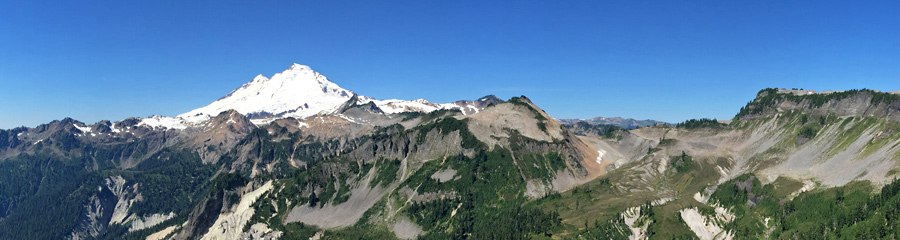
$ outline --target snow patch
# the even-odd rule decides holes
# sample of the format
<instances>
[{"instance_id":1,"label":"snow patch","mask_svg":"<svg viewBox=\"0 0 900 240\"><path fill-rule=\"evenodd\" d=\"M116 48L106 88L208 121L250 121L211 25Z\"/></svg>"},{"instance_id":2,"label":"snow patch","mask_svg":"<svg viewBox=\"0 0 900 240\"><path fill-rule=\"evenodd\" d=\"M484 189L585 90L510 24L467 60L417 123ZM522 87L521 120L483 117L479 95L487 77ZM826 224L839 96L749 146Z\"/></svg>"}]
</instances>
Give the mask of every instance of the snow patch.
<instances>
[{"instance_id":1,"label":"snow patch","mask_svg":"<svg viewBox=\"0 0 900 240\"><path fill-rule=\"evenodd\" d=\"M596 161L598 164L602 164L602 158L605 154L606 153L602 150L598 150L598 156L596 160Z\"/></svg>"},{"instance_id":2,"label":"snow patch","mask_svg":"<svg viewBox=\"0 0 900 240\"><path fill-rule=\"evenodd\" d=\"M144 125L153 128L160 128L177 129L182 130L187 128L185 120L180 118L176 118L161 116L152 116L154 117L146 118L142 119L137 125Z\"/></svg>"},{"instance_id":3,"label":"snow patch","mask_svg":"<svg viewBox=\"0 0 900 240\"><path fill-rule=\"evenodd\" d=\"M90 126L86 126L82 127L83 126L78 126L77 124L73 124L73 126L81 131L81 132L86 133L90 133L92 129L91 128Z\"/></svg>"},{"instance_id":4,"label":"snow patch","mask_svg":"<svg viewBox=\"0 0 900 240\"><path fill-rule=\"evenodd\" d=\"M117 133L122 132L118 129L117 129L115 125L117 124L113 123L112 123L110 127L110 128L113 133Z\"/></svg>"}]
</instances>

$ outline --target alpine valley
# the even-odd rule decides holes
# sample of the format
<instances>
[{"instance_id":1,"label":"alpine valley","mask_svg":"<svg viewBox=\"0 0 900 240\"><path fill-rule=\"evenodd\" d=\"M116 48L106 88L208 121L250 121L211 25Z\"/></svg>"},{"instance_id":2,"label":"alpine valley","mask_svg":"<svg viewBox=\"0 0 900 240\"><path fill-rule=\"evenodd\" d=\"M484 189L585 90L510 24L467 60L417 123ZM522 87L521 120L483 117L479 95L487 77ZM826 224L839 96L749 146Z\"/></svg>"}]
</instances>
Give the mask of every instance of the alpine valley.
<instances>
[{"instance_id":1,"label":"alpine valley","mask_svg":"<svg viewBox=\"0 0 900 240\"><path fill-rule=\"evenodd\" d=\"M492 95L470 100L434 104L425 100L380 100L345 90L307 66L296 64L268 78L261 75L210 104L174 117L157 116L87 124L68 118L30 128L0 129L0 239L668 239L898 239L900 233L900 165L900 94L865 89L825 92L764 88L729 121L698 119L672 124L649 120L610 118L559 121L524 96L503 100Z\"/></svg>"}]
</instances>

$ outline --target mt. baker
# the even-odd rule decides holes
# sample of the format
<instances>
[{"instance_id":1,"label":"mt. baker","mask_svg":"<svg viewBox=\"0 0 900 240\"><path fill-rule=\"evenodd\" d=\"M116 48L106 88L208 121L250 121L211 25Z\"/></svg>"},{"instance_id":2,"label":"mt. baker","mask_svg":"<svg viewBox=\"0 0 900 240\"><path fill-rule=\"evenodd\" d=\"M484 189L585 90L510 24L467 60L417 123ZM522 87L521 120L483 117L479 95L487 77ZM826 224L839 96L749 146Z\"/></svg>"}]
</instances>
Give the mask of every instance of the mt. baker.
<instances>
[{"instance_id":1,"label":"mt. baker","mask_svg":"<svg viewBox=\"0 0 900 240\"><path fill-rule=\"evenodd\" d=\"M269 78L259 75L249 82L234 90L230 93L208 105L177 116L176 118L158 117L146 119L141 123L155 127L167 127L171 128L183 125L196 124L210 119L224 111L232 109L250 118L254 124L265 124L280 118L292 117L300 119L322 114L335 113L345 103L352 98L355 93L345 89L330 81L326 77L306 66L295 63L282 73L278 73ZM476 101L458 101L451 103L436 104L423 99L419 99L411 101L394 99L380 100L365 96L358 96L356 104L367 104L371 101L382 113L419 112L429 112L442 109L458 109L464 114L471 114L479 111L491 103L501 101L491 94Z\"/></svg>"}]
</instances>

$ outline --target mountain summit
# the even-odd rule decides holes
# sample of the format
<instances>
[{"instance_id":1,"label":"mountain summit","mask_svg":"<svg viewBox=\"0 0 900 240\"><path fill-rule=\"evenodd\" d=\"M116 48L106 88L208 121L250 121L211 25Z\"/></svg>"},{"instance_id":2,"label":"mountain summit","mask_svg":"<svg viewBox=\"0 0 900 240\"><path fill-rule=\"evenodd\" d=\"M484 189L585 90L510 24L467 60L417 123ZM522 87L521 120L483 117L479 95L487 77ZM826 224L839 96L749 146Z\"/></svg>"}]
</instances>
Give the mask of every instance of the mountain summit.
<instances>
[{"instance_id":1,"label":"mountain summit","mask_svg":"<svg viewBox=\"0 0 900 240\"><path fill-rule=\"evenodd\" d=\"M341 106L353 96L354 92L342 88L308 66L295 63L287 69L268 78L260 75L223 97L208 105L177 116L191 123L198 123L208 120L222 112L232 109L254 120L254 123L266 123L279 118L293 117L300 119L321 114L328 114L337 112ZM458 109L464 114L471 114L477 112L492 103L501 101L493 96L487 96L475 101L459 101L441 104L428 102L425 98L411 101L394 99L382 100L360 95L356 98L359 104L365 104L372 103L385 113L414 112L429 112L442 109Z\"/></svg>"},{"instance_id":2,"label":"mountain summit","mask_svg":"<svg viewBox=\"0 0 900 240\"><path fill-rule=\"evenodd\" d=\"M322 75L307 66L296 63L283 72L276 74L270 78L260 75L223 97L208 105L180 115L180 117L191 122L199 122L207 120L223 111L233 109L253 119L277 117L288 117L303 118L322 113L332 112L338 106L345 102L353 95L352 91L345 90Z\"/></svg>"}]
</instances>

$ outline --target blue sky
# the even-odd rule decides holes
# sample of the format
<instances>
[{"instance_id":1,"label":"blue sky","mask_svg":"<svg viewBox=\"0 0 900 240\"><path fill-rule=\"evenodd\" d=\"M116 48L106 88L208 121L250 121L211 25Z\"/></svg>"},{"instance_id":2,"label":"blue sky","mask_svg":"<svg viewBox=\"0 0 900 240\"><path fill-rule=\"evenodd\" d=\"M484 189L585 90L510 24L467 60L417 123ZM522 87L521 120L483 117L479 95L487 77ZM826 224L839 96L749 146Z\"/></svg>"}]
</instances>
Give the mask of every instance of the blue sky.
<instances>
[{"instance_id":1,"label":"blue sky","mask_svg":"<svg viewBox=\"0 0 900 240\"><path fill-rule=\"evenodd\" d=\"M427 99L435 103L475 98L494 93L503 99L524 94L556 118L588 118L598 116L619 116L675 122L698 117L730 118L762 88L775 87L833 90L863 88L889 91L900 89L900 1L742 1L592 1L588 4L564 1L230 1L102 1L81 2L0 0L0 128L36 125L68 116L86 122L162 115L173 116L210 103L259 74L270 76L296 63L308 65L346 89L376 98Z\"/></svg>"}]
</instances>

